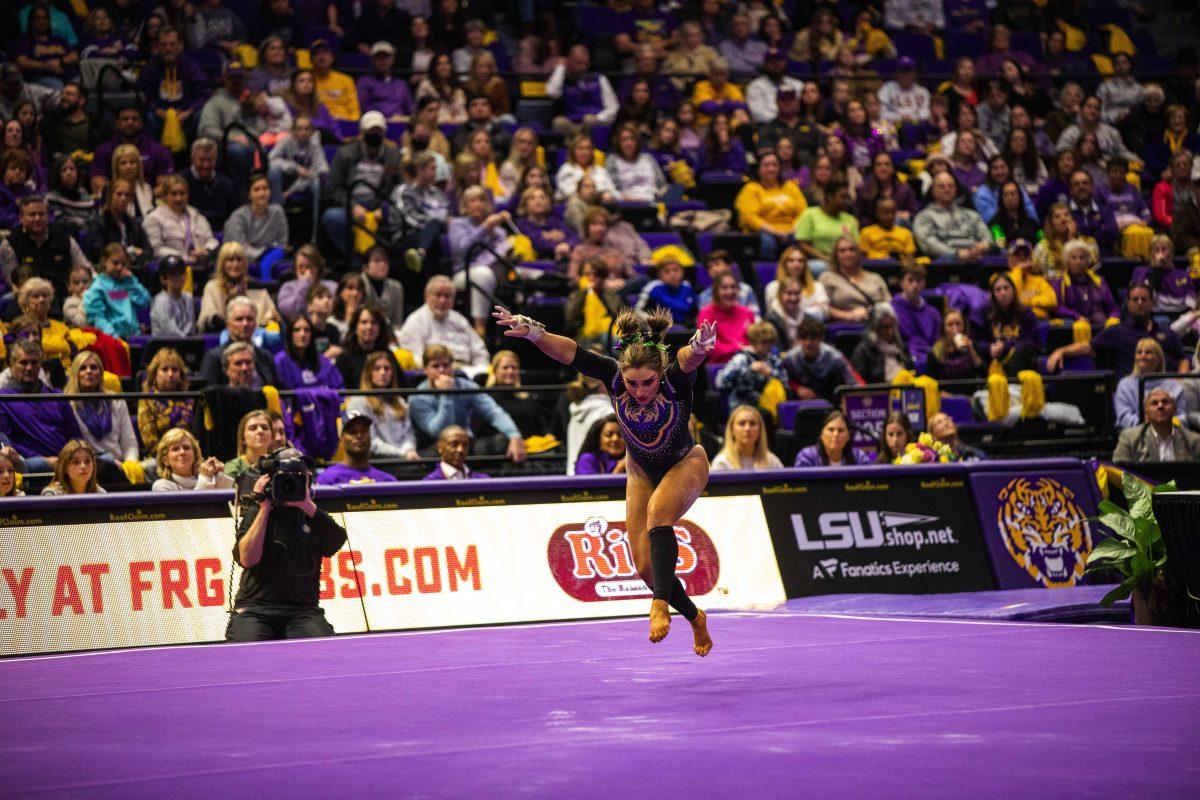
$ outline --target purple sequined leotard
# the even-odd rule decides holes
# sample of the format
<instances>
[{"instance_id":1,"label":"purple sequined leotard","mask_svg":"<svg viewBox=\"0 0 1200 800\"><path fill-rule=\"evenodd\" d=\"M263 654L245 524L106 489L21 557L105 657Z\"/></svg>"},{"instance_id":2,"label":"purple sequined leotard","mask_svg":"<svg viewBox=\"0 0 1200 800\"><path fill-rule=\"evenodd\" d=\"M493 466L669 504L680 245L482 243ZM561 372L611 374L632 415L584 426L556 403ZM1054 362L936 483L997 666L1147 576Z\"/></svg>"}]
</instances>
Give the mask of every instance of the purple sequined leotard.
<instances>
[{"instance_id":1,"label":"purple sequined leotard","mask_svg":"<svg viewBox=\"0 0 1200 800\"><path fill-rule=\"evenodd\" d=\"M693 402L693 387L696 377L695 372L685 373L673 361L662 378L659 392L649 405L641 406L627 393L616 359L597 354L580 347L571 366L585 375L604 382L626 441L627 453L656 486L672 467L688 455L695 445L688 428Z\"/></svg>"}]
</instances>

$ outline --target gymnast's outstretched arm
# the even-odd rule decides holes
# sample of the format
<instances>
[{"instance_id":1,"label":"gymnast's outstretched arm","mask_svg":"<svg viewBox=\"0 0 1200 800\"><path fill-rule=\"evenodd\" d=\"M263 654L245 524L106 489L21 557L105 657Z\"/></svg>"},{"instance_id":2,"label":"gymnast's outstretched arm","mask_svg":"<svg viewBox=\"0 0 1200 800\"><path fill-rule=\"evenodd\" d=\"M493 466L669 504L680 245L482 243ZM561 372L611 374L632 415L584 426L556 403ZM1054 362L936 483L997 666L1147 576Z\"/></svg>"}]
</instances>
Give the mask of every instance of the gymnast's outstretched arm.
<instances>
[{"instance_id":1,"label":"gymnast's outstretched arm","mask_svg":"<svg viewBox=\"0 0 1200 800\"><path fill-rule=\"evenodd\" d=\"M496 320L498 325L508 327L504 333L506 337L525 338L534 344L544 353L560 363L568 365L574 361L578 345L573 339L547 332L544 325L524 315L512 315L507 309L497 305L492 315Z\"/></svg>"},{"instance_id":2,"label":"gymnast's outstretched arm","mask_svg":"<svg viewBox=\"0 0 1200 800\"><path fill-rule=\"evenodd\" d=\"M713 320L702 324L697 330L687 345L680 349L677 355L677 360L680 370L686 373L694 371L704 362L716 343L716 324Z\"/></svg>"}]
</instances>

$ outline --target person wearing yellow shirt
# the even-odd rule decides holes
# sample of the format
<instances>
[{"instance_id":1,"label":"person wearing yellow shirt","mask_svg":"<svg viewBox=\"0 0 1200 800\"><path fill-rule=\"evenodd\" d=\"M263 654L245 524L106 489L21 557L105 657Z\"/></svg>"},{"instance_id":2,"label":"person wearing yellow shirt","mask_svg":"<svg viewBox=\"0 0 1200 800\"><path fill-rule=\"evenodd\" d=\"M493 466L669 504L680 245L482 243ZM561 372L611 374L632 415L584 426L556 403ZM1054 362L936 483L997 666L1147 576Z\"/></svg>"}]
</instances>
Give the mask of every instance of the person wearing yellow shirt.
<instances>
[{"instance_id":1,"label":"person wearing yellow shirt","mask_svg":"<svg viewBox=\"0 0 1200 800\"><path fill-rule=\"evenodd\" d=\"M874 214L875 223L862 229L860 233L860 243L868 259L898 259L902 256L911 256L915 254L915 241L911 231L895 224L897 213L897 203L893 198L880 196L875 199Z\"/></svg>"},{"instance_id":2,"label":"person wearing yellow shirt","mask_svg":"<svg viewBox=\"0 0 1200 800\"><path fill-rule=\"evenodd\" d=\"M358 122L362 115L355 83L351 77L333 69L334 57L330 44L325 39L316 39L309 48L311 56L318 100L326 106L332 116L337 119Z\"/></svg>"},{"instance_id":3,"label":"person wearing yellow shirt","mask_svg":"<svg viewBox=\"0 0 1200 800\"><path fill-rule=\"evenodd\" d=\"M1019 239L1011 244L1008 251L1009 274L1020 302L1032 311L1039 320L1045 320L1057 315L1058 299L1053 287L1045 277L1043 269L1032 260L1032 246L1027 240Z\"/></svg>"},{"instance_id":4,"label":"person wearing yellow shirt","mask_svg":"<svg viewBox=\"0 0 1200 800\"><path fill-rule=\"evenodd\" d=\"M706 78L697 82L692 95L692 103L698 110L697 124L703 126L710 125L712 114L723 113L731 116L739 109L745 111L747 107L742 90L736 85L729 83L730 70L728 62L721 57L710 64Z\"/></svg>"},{"instance_id":5,"label":"person wearing yellow shirt","mask_svg":"<svg viewBox=\"0 0 1200 800\"><path fill-rule=\"evenodd\" d=\"M734 200L741 228L748 233L757 233L760 237L760 255L765 259L773 259L790 239L798 219L808 206L798 185L792 181L780 182L781 163L775 153L766 153L760 157L758 168L758 179L745 184Z\"/></svg>"}]
</instances>

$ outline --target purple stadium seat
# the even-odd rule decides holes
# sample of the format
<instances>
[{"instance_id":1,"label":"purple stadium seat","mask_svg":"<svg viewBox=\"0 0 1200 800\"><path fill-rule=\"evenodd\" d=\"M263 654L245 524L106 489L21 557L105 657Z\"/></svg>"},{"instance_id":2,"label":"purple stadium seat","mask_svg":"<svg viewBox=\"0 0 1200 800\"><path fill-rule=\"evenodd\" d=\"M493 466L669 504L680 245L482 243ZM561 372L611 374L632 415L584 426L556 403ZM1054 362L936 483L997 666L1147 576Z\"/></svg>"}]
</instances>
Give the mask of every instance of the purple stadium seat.
<instances>
[{"instance_id":1,"label":"purple stadium seat","mask_svg":"<svg viewBox=\"0 0 1200 800\"><path fill-rule=\"evenodd\" d=\"M941 409L952 418L957 425L970 424L975 422L974 415L972 410L970 398L960 395L942 394L941 401Z\"/></svg>"},{"instance_id":2,"label":"purple stadium seat","mask_svg":"<svg viewBox=\"0 0 1200 800\"><path fill-rule=\"evenodd\" d=\"M601 38L615 35L618 31L619 20L615 11L607 5L595 5L587 3L578 5L577 12L577 29L590 39Z\"/></svg>"},{"instance_id":3,"label":"purple stadium seat","mask_svg":"<svg viewBox=\"0 0 1200 800\"><path fill-rule=\"evenodd\" d=\"M974 59L986 53L988 49L986 37L980 34L964 32L947 32L945 39L945 52L948 59L955 60L962 56L966 56Z\"/></svg>"},{"instance_id":4,"label":"purple stadium seat","mask_svg":"<svg viewBox=\"0 0 1200 800\"><path fill-rule=\"evenodd\" d=\"M777 409L778 415L778 426L780 430L794 430L795 421L798 413L802 410L821 412L833 410L833 406L825 400L800 400L798 401L786 401L780 404Z\"/></svg>"},{"instance_id":5,"label":"purple stadium seat","mask_svg":"<svg viewBox=\"0 0 1200 800\"><path fill-rule=\"evenodd\" d=\"M934 41L931 37L925 34L897 31L890 34L899 55L908 56L919 61L923 61L936 58L936 49Z\"/></svg>"},{"instance_id":6,"label":"purple stadium seat","mask_svg":"<svg viewBox=\"0 0 1200 800\"><path fill-rule=\"evenodd\" d=\"M335 131L340 138L345 139L356 137L359 133L359 125L358 121L353 120L335 119Z\"/></svg>"},{"instance_id":7,"label":"purple stadium seat","mask_svg":"<svg viewBox=\"0 0 1200 800\"><path fill-rule=\"evenodd\" d=\"M678 233L672 232L646 232L640 234L642 238L652 250L672 245L677 246L686 250L686 246L682 238Z\"/></svg>"},{"instance_id":8,"label":"purple stadium seat","mask_svg":"<svg viewBox=\"0 0 1200 800\"><path fill-rule=\"evenodd\" d=\"M754 269L758 282L759 286L764 287L769 283L775 279L778 268L777 262L763 261L754 262Z\"/></svg>"}]
</instances>

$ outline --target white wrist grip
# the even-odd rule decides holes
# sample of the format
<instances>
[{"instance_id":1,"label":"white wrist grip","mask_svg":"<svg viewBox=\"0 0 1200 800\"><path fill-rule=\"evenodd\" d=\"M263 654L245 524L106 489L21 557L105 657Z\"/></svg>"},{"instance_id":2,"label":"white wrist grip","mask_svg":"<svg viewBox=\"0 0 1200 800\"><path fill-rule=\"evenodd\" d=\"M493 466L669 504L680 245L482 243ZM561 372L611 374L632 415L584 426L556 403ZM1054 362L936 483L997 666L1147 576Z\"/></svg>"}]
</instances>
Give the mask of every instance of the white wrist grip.
<instances>
[{"instance_id":1,"label":"white wrist grip","mask_svg":"<svg viewBox=\"0 0 1200 800\"><path fill-rule=\"evenodd\" d=\"M513 317L514 327L526 326L528 330L524 337L531 342L537 342L545 333L545 326L541 323L525 315L518 315Z\"/></svg>"}]
</instances>

